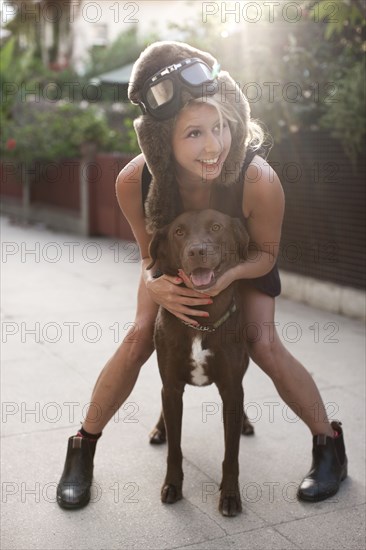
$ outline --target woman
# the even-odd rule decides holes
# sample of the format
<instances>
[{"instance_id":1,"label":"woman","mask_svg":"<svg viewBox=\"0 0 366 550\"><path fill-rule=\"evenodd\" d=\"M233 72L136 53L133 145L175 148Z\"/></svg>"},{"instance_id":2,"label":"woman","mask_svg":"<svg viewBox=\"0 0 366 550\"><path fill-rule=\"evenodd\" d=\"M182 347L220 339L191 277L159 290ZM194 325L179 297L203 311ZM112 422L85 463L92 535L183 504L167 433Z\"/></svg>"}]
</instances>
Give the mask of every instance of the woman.
<instances>
[{"instance_id":1,"label":"woman","mask_svg":"<svg viewBox=\"0 0 366 550\"><path fill-rule=\"evenodd\" d=\"M273 381L282 399L306 424L313 435L313 460L311 469L299 486L298 498L309 501L320 501L336 493L341 481L347 476L347 460L340 422L329 423L320 394L310 374L282 345L274 325L275 299L280 293L280 282L276 265L284 208L284 196L278 176L258 153L264 136L260 129L251 119L248 101L228 73L218 70L217 61L209 54L178 42L157 42L146 49L135 64L129 88L129 99L141 107L144 114L134 122L142 153L126 166L118 176L116 186L118 202L134 233L141 252L141 274L138 291L138 302L132 342L127 337L103 369L96 383L91 400L101 412L97 422L90 411L77 435L69 439L64 471L58 486L57 497L60 506L71 509L83 507L89 502L95 446L105 426L133 389L140 369L153 352L153 327L160 304L183 321L199 326L199 318L208 315L198 307L208 303L234 280L239 280L250 357ZM243 219L252 243L249 260L228 271L203 293L194 290L186 274L180 271L178 277L158 276L145 269L150 261L148 249L152 231L170 222L182 211L210 207Z\"/></svg>"}]
</instances>

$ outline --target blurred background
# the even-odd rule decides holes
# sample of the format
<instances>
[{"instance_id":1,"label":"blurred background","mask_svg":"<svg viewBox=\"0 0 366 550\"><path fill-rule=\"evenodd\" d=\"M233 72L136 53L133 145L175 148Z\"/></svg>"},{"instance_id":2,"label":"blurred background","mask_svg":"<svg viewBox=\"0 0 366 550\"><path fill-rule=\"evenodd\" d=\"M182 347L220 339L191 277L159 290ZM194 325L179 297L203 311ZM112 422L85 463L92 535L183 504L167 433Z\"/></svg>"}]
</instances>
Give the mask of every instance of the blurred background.
<instances>
[{"instance_id":1,"label":"blurred background","mask_svg":"<svg viewBox=\"0 0 366 550\"><path fill-rule=\"evenodd\" d=\"M117 205L114 184L119 171L139 150L132 123L140 111L127 102L127 88L133 63L146 45L157 40L182 40L216 55L222 68L229 71L249 99L253 117L261 121L273 143L268 159L282 181L286 196L286 210L279 264L282 271L360 292L365 287L365 96L366 6L363 0L251 2L149 1L136 2L67 0L2 0L1 5L0 53L1 57L1 187L2 213L18 223L41 223L50 228L88 236L98 235L132 240L133 236Z\"/></svg>"}]
</instances>

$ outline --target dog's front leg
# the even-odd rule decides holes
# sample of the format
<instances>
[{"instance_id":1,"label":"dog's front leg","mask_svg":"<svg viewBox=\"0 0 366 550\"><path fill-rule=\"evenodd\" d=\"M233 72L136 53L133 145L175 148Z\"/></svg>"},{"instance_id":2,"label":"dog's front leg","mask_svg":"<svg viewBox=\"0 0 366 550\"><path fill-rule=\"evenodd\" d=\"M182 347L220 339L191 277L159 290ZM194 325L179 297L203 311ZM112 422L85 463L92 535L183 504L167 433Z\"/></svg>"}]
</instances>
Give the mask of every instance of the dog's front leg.
<instances>
[{"instance_id":1,"label":"dog's front leg","mask_svg":"<svg viewBox=\"0 0 366 550\"><path fill-rule=\"evenodd\" d=\"M163 411L166 427L168 446L167 471L164 483L161 492L161 500L165 503L173 503L182 498L182 489L183 477L182 462L181 437L183 402L182 398L184 389L184 384L180 383L174 386L163 386L162 393Z\"/></svg>"},{"instance_id":2,"label":"dog's front leg","mask_svg":"<svg viewBox=\"0 0 366 550\"><path fill-rule=\"evenodd\" d=\"M243 391L241 382L234 387L218 388L223 401L223 412L225 443L225 452L223 464L223 475L220 487L221 492L220 494L219 511L225 516L235 516L242 510L239 486L239 463L238 458L239 452L240 438L243 421Z\"/></svg>"}]
</instances>

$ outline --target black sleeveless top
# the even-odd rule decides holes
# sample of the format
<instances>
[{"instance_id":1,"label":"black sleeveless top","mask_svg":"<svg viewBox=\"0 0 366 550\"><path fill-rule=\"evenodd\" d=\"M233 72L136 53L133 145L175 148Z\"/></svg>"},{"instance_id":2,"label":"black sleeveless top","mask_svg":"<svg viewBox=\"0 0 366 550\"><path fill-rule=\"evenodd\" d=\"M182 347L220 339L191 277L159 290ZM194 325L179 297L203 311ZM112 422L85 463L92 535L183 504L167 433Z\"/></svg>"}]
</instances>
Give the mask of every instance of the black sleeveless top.
<instances>
[{"instance_id":1,"label":"black sleeveless top","mask_svg":"<svg viewBox=\"0 0 366 550\"><path fill-rule=\"evenodd\" d=\"M245 226L245 219L242 210L244 183L243 184L246 171L256 154L260 154L262 151L256 151L252 149L248 149L241 171L241 176L234 184L229 187L221 186L215 186L211 208L218 210L233 217L240 218ZM277 262L272 270L265 275L254 279L247 279L247 281L254 285L257 289L272 297L277 297L281 292L281 283L278 270ZM145 163L142 173L141 183L142 187L142 203L145 214L145 202L147 198L149 189L152 179L152 177Z\"/></svg>"}]
</instances>

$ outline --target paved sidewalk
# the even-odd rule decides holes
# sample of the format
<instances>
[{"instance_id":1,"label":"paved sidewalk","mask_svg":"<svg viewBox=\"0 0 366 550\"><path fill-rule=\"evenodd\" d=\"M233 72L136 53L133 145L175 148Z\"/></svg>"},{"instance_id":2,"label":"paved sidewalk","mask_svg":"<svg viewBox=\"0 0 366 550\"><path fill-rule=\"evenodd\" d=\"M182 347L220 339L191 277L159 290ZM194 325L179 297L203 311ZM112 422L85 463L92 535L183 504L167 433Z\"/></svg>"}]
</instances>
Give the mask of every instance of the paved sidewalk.
<instances>
[{"instance_id":1,"label":"paved sidewalk","mask_svg":"<svg viewBox=\"0 0 366 550\"><path fill-rule=\"evenodd\" d=\"M299 503L295 497L296 486L309 468L311 457L311 437L307 429L280 400L270 379L252 363L245 379L247 413L255 425L256 436L242 439L240 453L240 477L243 513L235 518L222 518L217 509L223 447L220 398L215 387L186 387L182 445L184 457L184 499L173 506L160 504L160 491L165 469L166 446L157 448L148 444L148 433L159 415L161 386L155 355L146 364L128 401L108 425L97 449L92 503L83 510L71 512L61 510L55 502L55 488L63 467L68 437L74 433L85 413L93 385L100 370L124 336L134 317L136 285L140 267L135 245L101 238L86 240L69 234L57 233L36 226L20 227L3 218L2 223L2 482L2 550L59 549L241 549L362 550L365 546L365 358L364 325L360 322L283 299L278 299L277 314L278 328L289 349L307 366L319 386L330 416L343 421L349 460L349 476L335 497L319 504Z\"/></svg>"}]
</instances>

